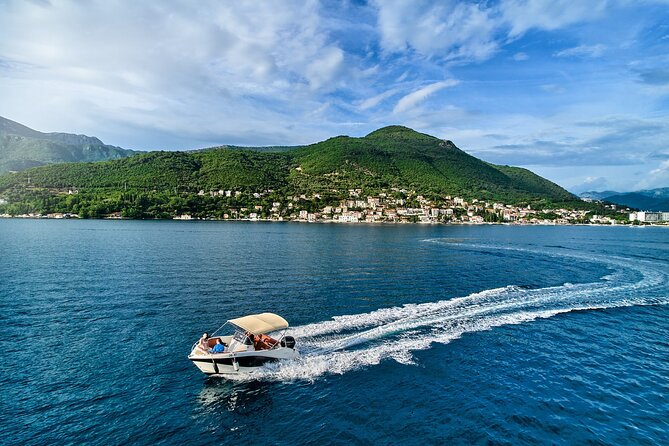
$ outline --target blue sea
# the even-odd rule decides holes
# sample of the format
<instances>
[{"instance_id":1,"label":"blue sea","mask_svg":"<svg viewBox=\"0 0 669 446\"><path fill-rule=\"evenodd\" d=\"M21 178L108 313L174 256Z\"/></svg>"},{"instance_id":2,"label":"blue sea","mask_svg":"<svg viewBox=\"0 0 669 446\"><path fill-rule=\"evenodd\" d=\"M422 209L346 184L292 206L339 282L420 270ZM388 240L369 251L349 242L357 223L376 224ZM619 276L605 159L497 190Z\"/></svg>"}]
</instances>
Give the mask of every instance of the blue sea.
<instances>
[{"instance_id":1,"label":"blue sea","mask_svg":"<svg viewBox=\"0 0 669 446\"><path fill-rule=\"evenodd\" d=\"M613 444L668 445L669 441L669 228L368 225L140 221L0 220L0 444L25 445L125 444L270 445ZM228 319L265 310L281 314L290 322L302 358L265 366L251 379L228 380L203 376L186 358L192 345L204 331L213 331Z\"/></svg>"}]
</instances>

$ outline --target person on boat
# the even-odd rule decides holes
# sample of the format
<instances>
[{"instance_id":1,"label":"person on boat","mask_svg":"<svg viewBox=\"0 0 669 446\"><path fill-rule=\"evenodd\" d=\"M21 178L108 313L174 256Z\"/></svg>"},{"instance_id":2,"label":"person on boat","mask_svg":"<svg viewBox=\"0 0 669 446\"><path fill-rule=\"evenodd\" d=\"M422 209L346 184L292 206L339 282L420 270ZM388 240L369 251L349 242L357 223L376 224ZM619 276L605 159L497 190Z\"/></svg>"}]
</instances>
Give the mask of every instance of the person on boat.
<instances>
[{"instance_id":1,"label":"person on boat","mask_svg":"<svg viewBox=\"0 0 669 446\"><path fill-rule=\"evenodd\" d=\"M262 350L263 348L261 335L251 335L251 338L253 342L254 349L257 350Z\"/></svg>"},{"instance_id":2,"label":"person on boat","mask_svg":"<svg viewBox=\"0 0 669 446\"><path fill-rule=\"evenodd\" d=\"M221 353L225 352L225 346L221 338L218 338L216 343L212 349L208 351L213 354L217 353Z\"/></svg>"},{"instance_id":3,"label":"person on boat","mask_svg":"<svg viewBox=\"0 0 669 446\"><path fill-rule=\"evenodd\" d=\"M261 334L254 337L254 346L255 350L268 350L273 348L278 342L278 341L265 334Z\"/></svg>"},{"instance_id":4,"label":"person on boat","mask_svg":"<svg viewBox=\"0 0 669 446\"><path fill-rule=\"evenodd\" d=\"M200 339L197 347L201 350L205 352L209 352L209 344L208 346L209 339L209 335L206 331Z\"/></svg>"}]
</instances>

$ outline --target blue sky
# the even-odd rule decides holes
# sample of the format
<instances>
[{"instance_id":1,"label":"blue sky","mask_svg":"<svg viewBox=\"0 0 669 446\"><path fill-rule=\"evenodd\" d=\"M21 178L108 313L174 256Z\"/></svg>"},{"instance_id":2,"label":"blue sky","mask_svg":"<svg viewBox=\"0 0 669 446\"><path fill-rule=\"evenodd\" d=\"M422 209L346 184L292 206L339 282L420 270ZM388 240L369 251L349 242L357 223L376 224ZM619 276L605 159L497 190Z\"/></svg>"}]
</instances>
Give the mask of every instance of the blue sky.
<instances>
[{"instance_id":1,"label":"blue sky","mask_svg":"<svg viewBox=\"0 0 669 446\"><path fill-rule=\"evenodd\" d=\"M333 2L297 1L126 1L0 1L0 115L42 131L66 131L97 136L109 144L141 150L198 148L222 144L275 145L312 143L336 135L362 136L384 125L399 124L455 142L460 148L486 161L527 167L571 190L630 190L669 186L669 0L509 0L472 2L458 1L355 1Z\"/></svg>"}]
</instances>

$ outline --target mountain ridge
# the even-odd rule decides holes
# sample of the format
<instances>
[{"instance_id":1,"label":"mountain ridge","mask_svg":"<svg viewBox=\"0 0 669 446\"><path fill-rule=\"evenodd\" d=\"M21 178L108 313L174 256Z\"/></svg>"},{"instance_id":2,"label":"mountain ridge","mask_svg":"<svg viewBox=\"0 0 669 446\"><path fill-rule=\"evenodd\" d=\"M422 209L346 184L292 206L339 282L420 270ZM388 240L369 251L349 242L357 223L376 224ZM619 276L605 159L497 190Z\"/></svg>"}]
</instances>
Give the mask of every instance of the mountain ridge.
<instances>
[{"instance_id":1,"label":"mountain ridge","mask_svg":"<svg viewBox=\"0 0 669 446\"><path fill-rule=\"evenodd\" d=\"M605 191L599 192L593 191L585 192L578 195L581 197L604 201L637 209L649 211L669 211L669 187L663 188L647 189L627 192Z\"/></svg>"},{"instance_id":2,"label":"mountain ridge","mask_svg":"<svg viewBox=\"0 0 669 446\"><path fill-rule=\"evenodd\" d=\"M43 133L6 118L0 116L0 173L11 171L18 171L33 167L59 163L98 161L121 158L134 155L135 151L105 144L97 137L59 132Z\"/></svg>"},{"instance_id":3,"label":"mountain ridge","mask_svg":"<svg viewBox=\"0 0 669 446\"><path fill-rule=\"evenodd\" d=\"M399 195L426 197L444 203L448 196L527 206L537 210L568 202L571 208L588 205L566 190L526 169L489 164L468 154L453 143L400 126L390 126L375 131L364 137L337 136L317 143L281 151L256 151L248 149L222 147L196 151L180 152L153 151L115 160L84 163L60 163L0 176L0 196L9 203L3 206L13 212L82 212L89 216L101 216L116 213L133 218L162 218L179 215L185 209L201 218L225 214L224 209L254 208L259 205L266 213L273 203L280 203L286 213L290 202L311 212L329 205L334 206L349 198L352 189L363 196Z\"/></svg>"}]
</instances>

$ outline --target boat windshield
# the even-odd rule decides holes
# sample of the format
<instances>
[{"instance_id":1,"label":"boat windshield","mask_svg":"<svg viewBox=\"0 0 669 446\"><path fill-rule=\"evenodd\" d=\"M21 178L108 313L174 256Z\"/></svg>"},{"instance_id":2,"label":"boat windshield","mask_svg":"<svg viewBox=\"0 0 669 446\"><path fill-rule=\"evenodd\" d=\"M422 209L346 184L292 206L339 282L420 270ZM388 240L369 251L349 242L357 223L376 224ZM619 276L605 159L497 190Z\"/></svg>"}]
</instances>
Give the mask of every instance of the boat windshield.
<instances>
[{"instance_id":1,"label":"boat windshield","mask_svg":"<svg viewBox=\"0 0 669 446\"><path fill-rule=\"evenodd\" d=\"M244 331L240 330L236 330L233 336L234 340L246 345L252 345L253 343L252 339L248 337Z\"/></svg>"}]
</instances>

